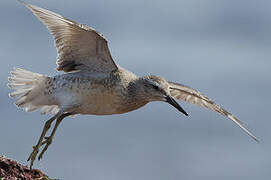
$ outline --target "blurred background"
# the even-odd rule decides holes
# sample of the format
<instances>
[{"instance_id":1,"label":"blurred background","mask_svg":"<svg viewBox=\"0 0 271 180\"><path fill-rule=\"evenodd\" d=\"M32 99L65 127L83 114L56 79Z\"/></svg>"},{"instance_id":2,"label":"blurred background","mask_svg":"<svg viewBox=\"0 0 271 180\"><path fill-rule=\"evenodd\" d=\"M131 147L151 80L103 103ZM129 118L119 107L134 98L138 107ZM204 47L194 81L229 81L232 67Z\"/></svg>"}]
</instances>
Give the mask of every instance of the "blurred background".
<instances>
[{"instance_id":1,"label":"blurred background","mask_svg":"<svg viewBox=\"0 0 271 180\"><path fill-rule=\"evenodd\" d=\"M107 116L83 116L79 115L74 118L67 118L58 129L53 143L45 154L43 160L35 162L34 168L39 168L53 178L68 179L123 180L158 180L201 179L212 180L235 179L242 180L267 179L271 177L271 123L270 118L271 60L271 1L230 0L178 0L158 1L139 0L135 1L125 0L106 1L102 0L32 0L28 2L61 14L78 22L92 26L107 37L112 56L117 63L139 75L154 74L193 87L214 100L242 120L247 126L262 142L257 143L226 118L213 112L188 104L179 102L190 115L186 117L171 106L165 103L151 103L140 109L126 114ZM31 12L20 3L14 0L1 0L0 5L0 114L0 154L17 160L24 164L28 164L26 160L39 137L45 121L50 117L42 116L38 112L26 113L12 105L14 101L7 96L10 91L6 85L9 74L13 67L18 67L48 75L62 74L55 71L56 52L53 39L43 24L34 17Z\"/></svg>"}]
</instances>

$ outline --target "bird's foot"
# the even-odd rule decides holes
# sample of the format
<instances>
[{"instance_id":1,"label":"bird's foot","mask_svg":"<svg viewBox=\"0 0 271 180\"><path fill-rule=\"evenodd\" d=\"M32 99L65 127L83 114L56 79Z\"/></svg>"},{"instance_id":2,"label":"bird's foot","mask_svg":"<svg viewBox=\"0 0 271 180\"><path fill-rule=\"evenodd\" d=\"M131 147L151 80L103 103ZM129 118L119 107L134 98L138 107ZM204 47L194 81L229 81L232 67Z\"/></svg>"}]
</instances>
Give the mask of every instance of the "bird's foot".
<instances>
[{"instance_id":1,"label":"bird's foot","mask_svg":"<svg viewBox=\"0 0 271 180\"><path fill-rule=\"evenodd\" d=\"M32 169L33 164L39 151L39 145L38 144L35 146L33 146L33 150L29 156L27 160L27 161L31 160L30 165L30 169Z\"/></svg>"},{"instance_id":2,"label":"bird's foot","mask_svg":"<svg viewBox=\"0 0 271 180\"><path fill-rule=\"evenodd\" d=\"M30 169L32 169L32 167L37 155L38 155L40 147L44 145L45 145L42 150L38 157L38 160L40 160L45 152L48 148L52 142L53 138L52 136L48 137L44 137L44 141L43 141L39 144L38 144L35 146L33 146L33 150L30 155L27 161L30 161L31 159L30 165Z\"/></svg>"},{"instance_id":3,"label":"bird's foot","mask_svg":"<svg viewBox=\"0 0 271 180\"><path fill-rule=\"evenodd\" d=\"M45 124L42 132L38 142L36 146L33 146L33 150L30 155L28 159L28 161L31 160L30 165L30 169L32 169L32 167L37 155L38 155L39 149L42 146L44 146L41 152L38 157L38 160L40 160L45 152L48 148L52 142L53 140L54 135L57 129L57 128L61 122L64 118L70 115L72 115L72 113L66 113L62 114L63 112L64 111L59 111L57 114L48 120L47 120ZM57 118L56 124L55 125L49 137L45 137L45 136L51 125L51 123Z\"/></svg>"},{"instance_id":4,"label":"bird's foot","mask_svg":"<svg viewBox=\"0 0 271 180\"><path fill-rule=\"evenodd\" d=\"M53 139L53 137L51 136L47 137L44 137L45 140L41 143L42 146L45 145L43 148L41 153L39 154L38 159L38 160L42 159L42 157L45 152L51 144Z\"/></svg>"}]
</instances>

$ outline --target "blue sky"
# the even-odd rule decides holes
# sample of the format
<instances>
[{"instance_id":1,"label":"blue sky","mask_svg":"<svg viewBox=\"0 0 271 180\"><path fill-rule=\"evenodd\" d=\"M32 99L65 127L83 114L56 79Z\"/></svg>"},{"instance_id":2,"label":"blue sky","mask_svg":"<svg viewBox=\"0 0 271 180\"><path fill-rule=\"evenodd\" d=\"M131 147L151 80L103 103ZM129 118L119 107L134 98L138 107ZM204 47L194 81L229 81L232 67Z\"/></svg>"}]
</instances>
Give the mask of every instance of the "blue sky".
<instances>
[{"instance_id":1,"label":"blue sky","mask_svg":"<svg viewBox=\"0 0 271 180\"><path fill-rule=\"evenodd\" d=\"M35 162L34 168L39 168L54 178L71 179L123 180L192 179L198 178L207 180L226 179L268 179L271 175L271 148L270 93L271 63L270 59L271 35L271 1L223 0L219 1L209 0L147 1L139 0L135 1L125 0L108 1L102 0L54 0L39 1L33 0L28 2L56 12L76 21L93 27L107 37L112 55L117 63L139 75L153 74L191 86L214 100L242 120L247 126L262 142L256 143L229 120L212 112L196 106L180 102L183 107L191 116L185 117L168 104L159 102L151 103L140 109L126 114L109 116L79 116L65 119L57 131L54 141L40 162ZM9 90L6 85L9 72L14 66L53 76L62 72L55 72L56 51L53 40L43 24L36 19L29 10L16 1L4 0L0 2L0 86L1 125L0 138L1 144L0 153L26 164L26 160L41 132L44 123L50 116L41 116L38 112L26 113L12 105L14 101L8 97Z\"/></svg>"}]
</instances>

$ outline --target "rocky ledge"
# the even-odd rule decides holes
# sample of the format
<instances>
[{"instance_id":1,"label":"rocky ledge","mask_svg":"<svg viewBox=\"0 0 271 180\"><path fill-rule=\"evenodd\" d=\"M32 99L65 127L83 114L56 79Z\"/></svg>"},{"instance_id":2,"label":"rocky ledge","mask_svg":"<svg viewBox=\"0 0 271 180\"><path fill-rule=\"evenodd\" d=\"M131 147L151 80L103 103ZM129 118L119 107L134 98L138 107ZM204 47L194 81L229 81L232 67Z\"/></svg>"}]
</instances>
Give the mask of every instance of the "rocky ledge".
<instances>
[{"instance_id":1,"label":"rocky ledge","mask_svg":"<svg viewBox=\"0 0 271 180\"><path fill-rule=\"evenodd\" d=\"M37 169L31 169L26 166L22 165L16 161L14 160L12 160L3 156L0 156L0 180L42 180L50 180L50 178L41 171Z\"/></svg>"}]
</instances>

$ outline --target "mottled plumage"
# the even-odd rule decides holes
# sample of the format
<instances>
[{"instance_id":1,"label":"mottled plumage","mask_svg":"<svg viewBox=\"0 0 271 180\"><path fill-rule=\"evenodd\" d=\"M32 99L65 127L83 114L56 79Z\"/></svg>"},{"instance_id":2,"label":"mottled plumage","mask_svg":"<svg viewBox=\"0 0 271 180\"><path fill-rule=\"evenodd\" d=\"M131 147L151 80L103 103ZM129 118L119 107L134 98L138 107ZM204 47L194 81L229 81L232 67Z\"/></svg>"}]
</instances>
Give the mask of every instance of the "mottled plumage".
<instances>
[{"instance_id":1,"label":"mottled plumage","mask_svg":"<svg viewBox=\"0 0 271 180\"><path fill-rule=\"evenodd\" d=\"M17 97L15 104L28 112L33 110L40 109L42 114L49 113L53 115L45 124L37 145L33 147L33 151L28 158L31 162L30 166L31 168L41 146L44 146L38 157L40 160L51 143L58 126L64 118L71 115L82 114L105 115L125 113L139 108L152 101L162 101L167 102L184 114L188 115L184 110L174 99L174 98L207 108L228 117L254 139L258 141L256 137L249 132L238 119L211 100L197 91L189 87L176 83L170 82L161 77L155 76L147 76L139 77L127 70L115 64L108 48L107 41L103 36L92 28L79 24L60 15L38 7L24 3L47 27L55 39L56 46L58 53L57 70L67 72L63 74L52 77L47 76L17 68L12 71L9 80L9 87L16 90L10 94L10 97ZM49 137L45 137L46 134L55 119L56 123Z\"/></svg>"}]
</instances>

